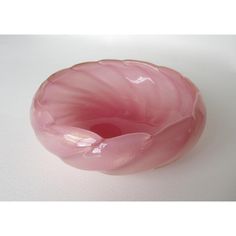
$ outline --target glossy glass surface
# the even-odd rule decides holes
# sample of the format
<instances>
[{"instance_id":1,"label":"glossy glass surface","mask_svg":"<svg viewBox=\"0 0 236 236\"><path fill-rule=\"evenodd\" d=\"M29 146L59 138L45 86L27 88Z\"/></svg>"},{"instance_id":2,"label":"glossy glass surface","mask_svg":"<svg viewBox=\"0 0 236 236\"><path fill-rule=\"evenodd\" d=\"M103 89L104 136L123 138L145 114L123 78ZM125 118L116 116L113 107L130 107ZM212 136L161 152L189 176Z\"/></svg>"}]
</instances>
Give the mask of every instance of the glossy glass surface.
<instances>
[{"instance_id":1,"label":"glossy glass surface","mask_svg":"<svg viewBox=\"0 0 236 236\"><path fill-rule=\"evenodd\" d=\"M101 60L103 61L82 63L60 71L50 76L39 88L32 103L31 114L32 125L39 140L49 151L57 155L66 163L79 169L94 170L112 174L127 174L159 167L176 159L194 145L202 133L205 122L205 109L199 91L193 83L174 70L144 62L129 60L122 61L116 60Z\"/></svg>"}]
</instances>

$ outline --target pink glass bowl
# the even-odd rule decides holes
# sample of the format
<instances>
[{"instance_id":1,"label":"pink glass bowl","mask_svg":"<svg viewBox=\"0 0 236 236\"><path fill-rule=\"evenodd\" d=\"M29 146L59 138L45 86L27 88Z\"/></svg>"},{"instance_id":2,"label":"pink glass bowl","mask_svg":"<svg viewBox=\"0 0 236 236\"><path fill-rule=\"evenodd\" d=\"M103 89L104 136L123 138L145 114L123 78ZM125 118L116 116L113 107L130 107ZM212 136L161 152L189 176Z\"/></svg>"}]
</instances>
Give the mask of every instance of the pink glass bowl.
<instances>
[{"instance_id":1,"label":"pink glass bowl","mask_svg":"<svg viewBox=\"0 0 236 236\"><path fill-rule=\"evenodd\" d=\"M206 113L199 91L193 83L174 70L166 67L158 66L145 62L130 60L101 60L103 61L81 63L53 74L40 86L33 100L31 111L31 123L38 138L45 148L60 157L64 162L79 169L94 170L112 174L127 174L159 167L171 162L178 158L195 144L204 129Z\"/></svg>"}]
</instances>

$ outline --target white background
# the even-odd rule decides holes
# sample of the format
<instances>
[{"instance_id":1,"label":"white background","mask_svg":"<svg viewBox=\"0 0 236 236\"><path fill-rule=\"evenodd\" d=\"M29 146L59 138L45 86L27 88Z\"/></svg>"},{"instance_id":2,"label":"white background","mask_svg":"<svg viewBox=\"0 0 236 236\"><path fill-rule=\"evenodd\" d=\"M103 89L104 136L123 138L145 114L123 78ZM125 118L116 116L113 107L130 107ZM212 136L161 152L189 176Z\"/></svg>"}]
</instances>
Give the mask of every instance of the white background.
<instances>
[{"instance_id":1,"label":"white background","mask_svg":"<svg viewBox=\"0 0 236 236\"><path fill-rule=\"evenodd\" d=\"M236 162L236 124L236 37L230 36L0 36L0 92L1 96L0 137L0 200L236 200L236 174L235 170ZM29 121L29 110L32 98L38 87L48 76L58 70L81 62L100 59L138 59L174 68L192 80L201 89L207 108L207 126L199 142L192 151L179 160L165 167L156 170L129 176L111 176L98 173L79 170L66 165L53 155L47 152L39 143L35 137Z\"/></svg>"}]
</instances>

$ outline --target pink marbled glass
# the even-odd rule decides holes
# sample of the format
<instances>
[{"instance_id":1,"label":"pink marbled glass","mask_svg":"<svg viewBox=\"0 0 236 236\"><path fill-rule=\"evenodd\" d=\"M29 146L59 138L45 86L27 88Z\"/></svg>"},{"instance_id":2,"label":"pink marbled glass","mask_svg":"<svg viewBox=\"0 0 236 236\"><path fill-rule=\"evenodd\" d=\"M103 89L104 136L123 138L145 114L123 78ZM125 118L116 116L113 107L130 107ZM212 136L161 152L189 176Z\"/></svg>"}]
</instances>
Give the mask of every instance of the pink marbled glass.
<instances>
[{"instance_id":1,"label":"pink marbled glass","mask_svg":"<svg viewBox=\"0 0 236 236\"><path fill-rule=\"evenodd\" d=\"M37 136L41 143L51 152L57 155L66 163L79 169L94 170L112 174L127 174L159 167L175 160L194 145L202 133L205 122L205 109L199 91L194 84L177 72L169 68L155 65L145 62L130 60L102 60L102 61L82 63L55 73L48 78L40 87L35 95L31 109L31 122Z\"/></svg>"}]
</instances>

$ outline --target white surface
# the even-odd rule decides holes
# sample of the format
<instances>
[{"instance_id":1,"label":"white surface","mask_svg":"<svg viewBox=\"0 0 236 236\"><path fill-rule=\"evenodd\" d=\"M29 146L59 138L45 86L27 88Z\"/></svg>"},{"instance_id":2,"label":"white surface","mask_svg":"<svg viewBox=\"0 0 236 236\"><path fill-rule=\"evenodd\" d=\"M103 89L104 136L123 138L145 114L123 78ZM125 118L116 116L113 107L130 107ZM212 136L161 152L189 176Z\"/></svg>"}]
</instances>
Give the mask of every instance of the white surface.
<instances>
[{"instance_id":1,"label":"white surface","mask_svg":"<svg viewBox=\"0 0 236 236\"><path fill-rule=\"evenodd\" d=\"M236 103L236 36L88 36L0 36L0 90L1 94L0 139L1 145L0 154L0 200L236 200ZM29 121L29 110L32 98L38 87L48 76L58 70L81 62L101 59L138 59L174 68L188 77L201 89L208 111L207 127L199 142L192 151L179 160L167 166L156 170L128 176L110 176L95 172L82 171L66 165L56 157L45 150L39 143L35 137Z\"/></svg>"}]
</instances>

